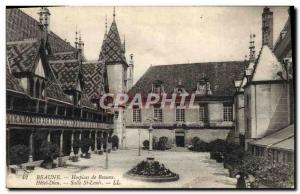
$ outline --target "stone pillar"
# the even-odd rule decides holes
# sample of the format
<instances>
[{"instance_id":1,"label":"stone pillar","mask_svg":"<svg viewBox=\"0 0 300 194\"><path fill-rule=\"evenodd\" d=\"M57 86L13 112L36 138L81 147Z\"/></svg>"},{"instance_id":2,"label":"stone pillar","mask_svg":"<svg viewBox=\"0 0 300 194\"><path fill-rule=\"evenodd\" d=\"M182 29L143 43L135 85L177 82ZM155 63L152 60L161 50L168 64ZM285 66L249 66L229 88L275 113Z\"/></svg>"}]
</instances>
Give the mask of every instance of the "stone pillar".
<instances>
[{"instance_id":1,"label":"stone pillar","mask_svg":"<svg viewBox=\"0 0 300 194\"><path fill-rule=\"evenodd\" d=\"M153 134L152 130L149 130L149 151L152 151L153 149Z\"/></svg>"},{"instance_id":2,"label":"stone pillar","mask_svg":"<svg viewBox=\"0 0 300 194\"><path fill-rule=\"evenodd\" d=\"M81 142L81 135L82 131L80 129L79 134L79 142ZM81 156L82 152L81 153L81 148L80 146L78 152L79 158Z\"/></svg>"},{"instance_id":3,"label":"stone pillar","mask_svg":"<svg viewBox=\"0 0 300 194\"><path fill-rule=\"evenodd\" d=\"M173 129L171 130L172 134L172 147L176 147L176 134L175 129Z\"/></svg>"},{"instance_id":4,"label":"stone pillar","mask_svg":"<svg viewBox=\"0 0 300 194\"><path fill-rule=\"evenodd\" d=\"M64 166L63 165L63 135L64 131L62 130L60 134L60 145L59 150L60 148L59 152L58 165L60 167Z\"/></svg>"},{"instance_id":5,"label":"stone pillar","mask_svg":"<svg viewBox=\"0 0 300 194\"><path fill-rule=\"evenodd\" d=\"M51 142L51 131L49 129L47 137L47 142Z\"/></svg>"},{"instance_id":6,"label":"stone pillar","mask_svg":"<svg viewBox=\"0 0 300 194\"><path fill-rule=\"evenodd\" d=\"M33 155L34 151L33 144L33 139L34 131L33 129L30 133L29 140L29 158L28 162L33 162Z\"/></svg>"},{"instance_id":7,"label":"stone pillar","mask_svg":"<svg viewBox=\"0 0 300 194\"><path fill-rule=\"evenodd\" d=\"M75 155L74 152L73 143L74 145L74 132L76 131L72 130L71 139L71 146L70 159Z\"/></svg>"},{"instance_id":8,"label":"stone pillar","mask_svg":"<svg viewBox=\"0 0 300 194\"><path fill-rule=\"evenodd\" d=\"M95 144L94 153L98 154L96 153L98 153L97 144L97 130L95 130L95 135L94 140L95 138Z\"/></svg>"}]
</instances>

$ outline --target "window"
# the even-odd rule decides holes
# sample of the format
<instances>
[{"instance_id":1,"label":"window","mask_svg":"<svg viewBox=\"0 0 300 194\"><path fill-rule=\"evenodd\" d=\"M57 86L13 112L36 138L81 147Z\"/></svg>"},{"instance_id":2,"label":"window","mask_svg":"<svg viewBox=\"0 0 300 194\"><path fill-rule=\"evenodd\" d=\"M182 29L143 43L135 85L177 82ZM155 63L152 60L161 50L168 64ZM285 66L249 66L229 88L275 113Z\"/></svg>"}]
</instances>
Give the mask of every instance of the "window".
<instances>
[{"instance_id":1,"label":"window","mask_svg":"<svg viewBox=\"0 0 300 194\"><path fill-rule=\"evenodd\" d=\"M179 122L184 122L185 120L185 110L183 109L177 108L176 111L176 121Z\"/></svg>"},{"instance_id":2,"label":"window","mask_svg":"<svg viewBox=\"0 0 300 194\"><path fill-rule=\"evenodd\" d=\"M162 109L160 108L154 108L154 118L158 119L157 120L157 122L162 122L163 120L163 116Z\"/></svg>"},{"instance_id":3,"label":"window","mask_svg":"<svg viewBox=\"0 0 300 194\"><path fill-rule=\"evenodd\" d=\"M119 112L117 110L114 115L114 119L118 119L119 115Z\"/></svg>"},{"instance_id":4,"label":"window","mask_svg":"<svg viewBox=\"0 0 300 194\"><path fill-rule=\"evenodd\" d=\"M133 122L141 122L141 110L139 109L133 109Z\"/></svg>"},{"instance_id":5,"label":"window","mask_svg":"<svg viewBox=\"0 0 300 194\"><path fill-rule=\"evenodd\" d=\"M208 121L208 115L207 108L207 104L199 104L199 121L206 122Z\"/></svg>"},{"instance_id":6,"label":"window","mask_svg":"<svg viewBox=\"0 0 300 194\"><path fill-rule=\"evenodd\" d=\"M223 105L223 120L226 121L232 121L233 119L233 113L232 104L226 104L228 103L224 104Z\"/></svg>"}]
</instances>

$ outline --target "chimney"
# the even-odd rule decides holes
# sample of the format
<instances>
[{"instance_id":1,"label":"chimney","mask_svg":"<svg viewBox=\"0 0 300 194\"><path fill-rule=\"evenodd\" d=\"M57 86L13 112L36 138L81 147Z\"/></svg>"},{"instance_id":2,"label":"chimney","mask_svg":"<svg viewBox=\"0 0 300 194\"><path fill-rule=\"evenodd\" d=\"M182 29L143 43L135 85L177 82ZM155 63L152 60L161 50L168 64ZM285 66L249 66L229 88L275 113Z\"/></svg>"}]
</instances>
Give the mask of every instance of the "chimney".
<instances>
[{"instance_id":1,"label":"chimney","mask_svg":"<svg viewBox=\"0 0 300 194\"><path fill-rule=\"evenodd\" d=\"M270 49L273 49L273 12L269 10L271 9L267 7L265 7L262 14L262 43L263 47L265 45L269 46Z\"/></svg>"}]
</instances>

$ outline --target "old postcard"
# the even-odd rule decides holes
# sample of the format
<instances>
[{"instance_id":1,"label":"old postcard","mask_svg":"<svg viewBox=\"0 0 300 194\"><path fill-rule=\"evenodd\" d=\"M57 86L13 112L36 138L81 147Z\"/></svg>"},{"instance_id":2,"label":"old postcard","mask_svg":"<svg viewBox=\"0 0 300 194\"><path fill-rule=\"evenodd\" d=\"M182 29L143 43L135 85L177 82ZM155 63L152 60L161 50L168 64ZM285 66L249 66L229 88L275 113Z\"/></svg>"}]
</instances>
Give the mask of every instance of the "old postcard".
<instances>
[{"instance_id":1,"label":"old postcard","mask_svg":"<svg viewBox=\"0 0 300 194\"><path fill-rule=\"evenodd\" d=\"M6 122L7 148L6 159L7 175L6 184L8 188L38 188L116 189L133 188L154 189L162 188L171 189L270 189L295 189L295 144L294 126L295 120L295 65L293 61L294 7L257 6L221 7L194 6L180 7L145 7L50 6L46 7L6 7Z\"/></svg>"}]
</instances>

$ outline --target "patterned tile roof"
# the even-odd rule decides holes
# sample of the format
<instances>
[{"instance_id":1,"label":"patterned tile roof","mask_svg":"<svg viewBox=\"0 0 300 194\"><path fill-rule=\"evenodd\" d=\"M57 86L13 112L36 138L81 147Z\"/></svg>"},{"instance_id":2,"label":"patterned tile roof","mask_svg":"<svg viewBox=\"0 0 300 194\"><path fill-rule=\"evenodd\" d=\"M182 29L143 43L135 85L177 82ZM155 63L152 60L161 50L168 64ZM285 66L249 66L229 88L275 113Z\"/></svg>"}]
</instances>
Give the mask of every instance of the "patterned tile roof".
<instances>
[{"instance_id":1,"label":"patterned tile roof","mask_svg":"<svg viewBox=\"0 0 300 194\"><path fill-rule=\"evenodd\" d=\"M46 85L46 96L50 98L56 99L65 102L72 103L71 99L64 93L61 86L57 80L55 79L54 74L52 70L51 68L51 72L49 77L48 78Z\"/></svg>"},{"instance_id":2,"label":"patterned tile roof","mask_svg":"<svg viewBox=\"0 0 300 194\"><path fill-rule=\"evenodd\" d=\"M105 70L105 65L103 62L99 61L94 61L96 62L87 62L83 64L83 77L85 86L84 87L86 92L90 98L91 99L98 99L100 96L105 90L105 82L106 84L105 78L106 68Z\"/></svg>"},{"instance_id":3,"label":"patterned tile roof","mask_svg":"<svg viewBox=\"0 0 300 194\"><path fill-rule=\"evenodd\" d=\"M8 61L6 63L6 89L12 90L20 93L25 93L24 89L21 86L19 80L12 75L10 71L10 67Z\"/></svg>"},{"instance_id":4,"label":"patterned tile roof","mask_svg":"<svg viewBox=\"0 0 300 194\"><path fill-rule=\"evenodd\" d=\"M9 63L11 66L11 71L15 73L24 72L32 72L33 70L39 54L40 42L35 39L35 40L22 41L8 42L6 45L7 55L7 59Z\"/></svg>"},{"instance_id":5,"label":"patterned tile roof","mask_svg":"<svg viewBox=\"0 0 300 194\"><path fill-rule=\"evenodd\" d=\"M246 62L242 61L230 61L228 62L215 62L201 63L183 64L167 65L153 66L149 68L146 72L138 81L132 88L129 92L129 95L133 95L137 93L141 93L142 95L146 95L151 92L153 83L158 80L162 81L162 85L165 92L169 94L173 92L178 85L179 79L184 88L188 93L192 93L196 91L197 83L201 78L206 77L211 86L212 96L216 97L231 96L235 93L234 81L242 78Z\"/></svg>"},{"instance_id":6,"label":"patterned tile roof","mask_svg":"<svg viewBox=\"0 0 300 194\"><path fill-rule=\"evenodd\" d=\"M81 70L80 64L78 60L59 60L55 61L50 61L49 63L53 70L56 77L62 85L62 89L65 90L69 90L76 89L77 84L79 79L79 75Z\"/></svg>"},{"instance_id":7,"label":"patterned tile roof","mask_svg":"<svg viewBox=\"0 0 300 194\"><path fill-rule=\"evenodd\" d=\"M41 30L39 26L39 22L19 9L15 8L7 8L6 11L6 40L7 42L14 41L19 41L27 39L40 39L41 33L42 35ZM48 37L51 48L53 52L75 51L75 48L70 45L69 43L62 39L54 33L53 32L49 32L49 36Z\"/></svg>"},{"instance_id":8,"label":"patterned tile roof","mask_svg":"<svg viewBox=\"0 0 300 194\"><path fill-rule=\"evenodd\" d=\"M115 20L114 20L106 37L102 45L101 50L99 57L99 60L104 60L106 65L119 63L127 65L126 59L124 54L124 50L122 45L118 30Z\"/></svg>"},{"instance_id":9,"label":"patterned tile roof","mask_svg":"<svg viewBox=\"0 0 300 194\"><path fill-rule=\"evenodd\" d=\"M61 52L53 53L53 54L49 59L50 61L65 60L76 60L77 58L77 52L75 51L68 51L66 52Z\"/></svg>"},{"instance_id":10,"label":"patterned tile roof","mask_svg":"<svg viewBox=\"0 0 300 194\"><path fill-rule=\"evenodd\" d=\"M94 105L90 100L90 99L86 93L83 93L81 101L81 105L84 107L93 108L91 109L96 109L95 103Z\"/></svg>"}]
</instances>

